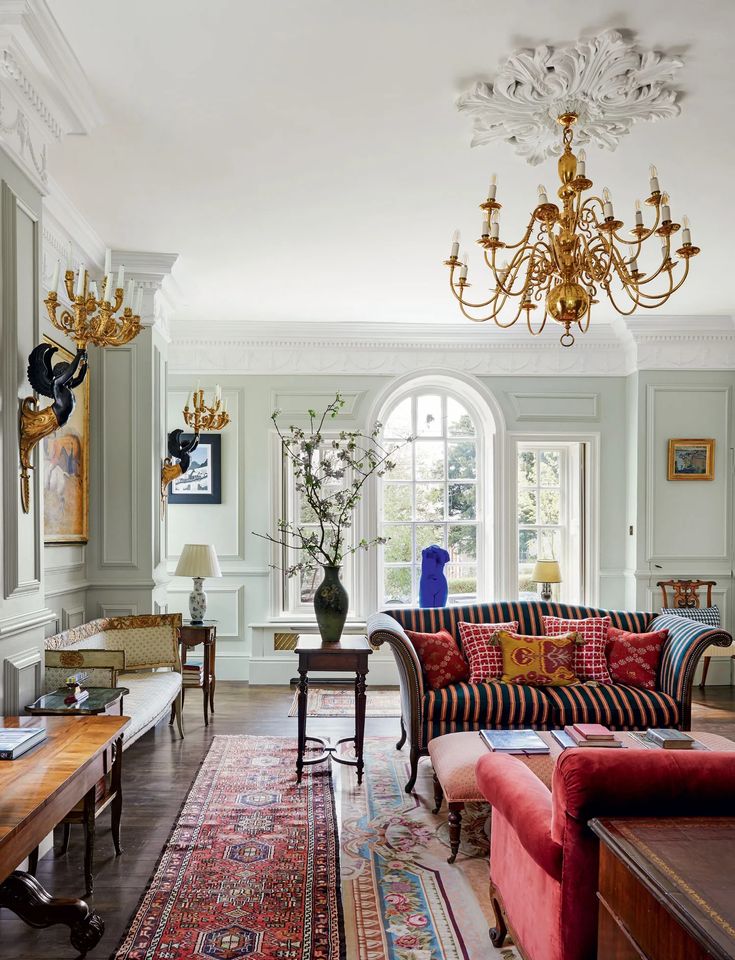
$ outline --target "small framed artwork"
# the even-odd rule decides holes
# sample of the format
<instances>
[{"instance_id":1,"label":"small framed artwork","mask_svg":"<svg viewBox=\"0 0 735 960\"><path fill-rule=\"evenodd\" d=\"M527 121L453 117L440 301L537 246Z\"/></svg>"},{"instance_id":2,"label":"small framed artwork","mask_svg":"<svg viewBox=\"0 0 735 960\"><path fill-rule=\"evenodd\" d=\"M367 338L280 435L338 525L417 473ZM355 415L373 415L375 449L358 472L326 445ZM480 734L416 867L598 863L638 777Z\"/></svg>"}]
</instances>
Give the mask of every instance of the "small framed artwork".
<instances>
[{"instance_id":1,"label":"small framed artwork","mask_svg":"<svg viewBox=\"0 0 735 960\"><path fill-rule=\"evenodd\" d=\"M199 442L195 450L190 455L190 466L186 473L174 480L169 487L168 502L172 504L221 504L221 436L218 432L210 434L200 434ZM191 440L193 435L184 433L181 441Z\"/></svg>"},{"instance_id":2,"label":"small framed artwork","mask_svg":"<svg viewBox=\"0 0 735 960\"><path fill-rule=\"evenodd\" d=\"M668 443L668 480L714 480L714 455L715 439L670 439Z\"/></svg>"},{"instance_id":3,"label":"small framed artwork","mask_svg":"<svg viewBox=\"0 0 735 960\"><path fill-rule=\"evenodd\" d=\"M89 410L90 370L82 383L74 392L75 402L74 410L65 425L44 439L42 446L43 479L44 485L44 543L88 543L89 483ZM44 341L58 348L52 359L52 364L73 362L73 354L49 337L44 335Z\"/></svg>"}]
</instances>

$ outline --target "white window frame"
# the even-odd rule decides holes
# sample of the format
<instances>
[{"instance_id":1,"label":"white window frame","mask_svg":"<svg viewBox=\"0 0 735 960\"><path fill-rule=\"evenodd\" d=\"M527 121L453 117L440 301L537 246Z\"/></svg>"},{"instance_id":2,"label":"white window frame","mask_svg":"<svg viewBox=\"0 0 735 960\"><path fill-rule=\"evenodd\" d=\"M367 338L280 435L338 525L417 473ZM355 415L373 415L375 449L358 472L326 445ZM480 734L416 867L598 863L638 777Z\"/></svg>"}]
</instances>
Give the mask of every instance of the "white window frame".
<instances>
[{"instance_id":1,"label":"white window frame","mask_svg":"<svg viewBox=\"0 0 735 960\"><path fill-rule=\"evenodd\" d=\"M488 525L493 523L492 501L490 491L493 485L487 443L486 417L462 391L432 379L417 378L403 389L394 393L385 405L380 419L384 424L392 412L398 405L408 399L414 404L419 396L440 395L443 405L449 397L467 410L475 428L474 440L476 445L476 517L473 523L477 531L476 538L477 596L480 601L488 596L492 577L492 535L488 536ZM395 607L411 607L415 603L397 604L386 600L383 594L385 568L384 547L378 547L377 554L375 592L377 599L377 610L389 605ZM383 505L384 481L392 482L389 474L377 483L375 529L380 533L383 527ZM445 444L445 487L450 482L446 470L446 445L453 440L443 433L441 438L426 437L417 439L439 439ZM415 526L422 521L406 521L412 528L412 541L415 546ZM415 478L404 482L415 488L417 482ZM452 520L437 521L446 527L452 525ZM411 457L415 459L415 451L411 450ZM417 567L414 560L410 567Z\"/></svg>"},{"instance_id":2,"label":"white window frame","mask_svg":"<svg viewBox=\"0 0 735 960\"><path fill-rule=\"evenodd\" d=\"M519 450L523 447L534 447L540 449L577 445L584 462L582 485L580 489L580 589L578 602L584 605L599 606L600 564L599 555L600 501L599 463L600 459L600 435L596 433L580 434L576 433L532 434L508 434L507 458L510 487L507 533L508 551L506 555L506 567L509 577L507 597L518 597L518 471L517 467ZM566 598L562 583L560 592L561 602L570 602Z\"/></svg>"}]
</instances>

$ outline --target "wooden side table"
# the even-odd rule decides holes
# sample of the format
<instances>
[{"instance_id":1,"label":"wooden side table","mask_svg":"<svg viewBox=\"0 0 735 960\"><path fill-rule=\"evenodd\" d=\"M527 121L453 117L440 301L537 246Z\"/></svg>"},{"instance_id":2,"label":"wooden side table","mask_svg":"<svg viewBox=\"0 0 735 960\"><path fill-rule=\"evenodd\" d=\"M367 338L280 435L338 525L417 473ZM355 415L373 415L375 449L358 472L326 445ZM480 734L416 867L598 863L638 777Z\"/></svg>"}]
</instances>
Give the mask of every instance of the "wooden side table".
<instances>
[{"instance_id":1,"label":"wooden side table","mask_svg":"<svg viewBox=\"0 0 735 960\"><path fill-rule=\"evenodd\" d=\"M182 706L187 687L197 687L203 690L203 709L205 726L209 725L209 712L214 713L214 698L216 681L215 672L216 640L216 621L205 621L201 624L194 624L189 621L185 621L179 629L179 639L182 668ZM201 670L189 668L189 677L187 677L187 653L190 648L197 646L203 644L203 662Z\"/></svg>"},{"instance_id":2,"label":"wooden side table","mask_svg":"<svg viewBox=\"0 0 735 960\"><path fill-rule=\"evenodd\" d=\"M358 785L362 782L364 766L363 754L366 698L366 676L368 672L368 656L373 652L365 636L343 636L338 643L323 643L319 635L298 635L295 650L299 657L298 722L297 782L301 782L304 766L317 764L329 759L339 763L356 767ZM306 728L308 693L308 675L310 671L331 672L355 672L355 736L341 739L333 745L323 738L306 736ZM341 757L337 753L340 744L355 741L355 760ZM307 740L318 743L323 746L323 752L315 757L304 758Z\"/></svg>"}]
</instances>

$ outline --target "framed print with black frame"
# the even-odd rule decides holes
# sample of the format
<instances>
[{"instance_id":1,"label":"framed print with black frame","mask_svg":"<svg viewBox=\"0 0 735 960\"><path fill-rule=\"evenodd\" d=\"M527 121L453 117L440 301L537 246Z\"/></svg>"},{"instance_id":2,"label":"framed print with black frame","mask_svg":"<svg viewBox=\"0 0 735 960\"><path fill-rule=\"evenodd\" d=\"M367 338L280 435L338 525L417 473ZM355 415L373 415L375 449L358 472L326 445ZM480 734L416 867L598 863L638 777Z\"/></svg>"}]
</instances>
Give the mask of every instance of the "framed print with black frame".
<instances>
[{"instance_id":1,"label":"framed print with black frame","mask_svg":"<svg viewBox=\"0 0 735 960\"><path fill-rule=\"evenodd\" d=\"M186 473L172 481L169 486L168 499L169 504L221 504L221 435L217 433L200 434L198 446L190 455L190 466ZM184 433L181 441L191 440L193 435Z\"/></svg>"}]
</instances>

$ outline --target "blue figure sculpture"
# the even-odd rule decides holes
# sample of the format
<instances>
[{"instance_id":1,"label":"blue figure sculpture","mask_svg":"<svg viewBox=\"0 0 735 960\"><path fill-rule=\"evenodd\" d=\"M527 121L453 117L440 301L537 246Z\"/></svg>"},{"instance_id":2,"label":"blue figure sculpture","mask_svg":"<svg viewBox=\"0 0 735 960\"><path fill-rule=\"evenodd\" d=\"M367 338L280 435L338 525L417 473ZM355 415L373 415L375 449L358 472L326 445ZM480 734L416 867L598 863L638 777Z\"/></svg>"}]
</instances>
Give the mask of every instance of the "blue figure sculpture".
<instances>
[{"instance_id":1,"label":"blue figure sculpture","mask_svg":"<svg viewBox=\"0 0 735 960\"><path fill-rule=\"evenodd\" d=\"M445 607L448 595L448 583L443 571L444 566L450 559L449 552L437 545L432 545L422 550L422 568L420 581L419 598L420 608Z\"/></svg>"}]
</instances>

